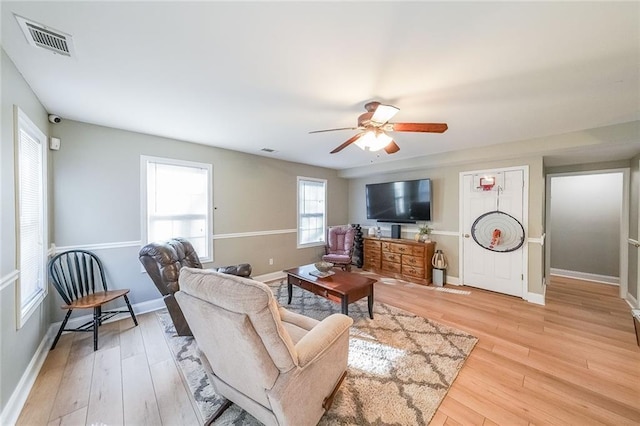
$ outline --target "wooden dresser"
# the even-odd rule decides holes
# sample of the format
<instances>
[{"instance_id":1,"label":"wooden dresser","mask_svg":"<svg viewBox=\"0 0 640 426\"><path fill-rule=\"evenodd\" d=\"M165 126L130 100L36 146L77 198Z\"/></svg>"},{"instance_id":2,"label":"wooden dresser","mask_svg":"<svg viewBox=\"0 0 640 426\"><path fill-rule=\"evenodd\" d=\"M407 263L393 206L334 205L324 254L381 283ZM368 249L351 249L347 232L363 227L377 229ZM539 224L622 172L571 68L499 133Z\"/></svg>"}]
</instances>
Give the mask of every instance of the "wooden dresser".
<instances>
[{"instance_id":1,"label":"wooden dresser","mask_svg":"<svg viewBox=\"0 0 640 426\"><path fill-rule=\"evenodd\" d=\"M422 243L404 239L372 238L364 238L364 260L363 269L380 274L421 284L430 284L432 280L432 269L431 260L434 254L435 248L435 242Z\"/></svg>"}]
</instances>

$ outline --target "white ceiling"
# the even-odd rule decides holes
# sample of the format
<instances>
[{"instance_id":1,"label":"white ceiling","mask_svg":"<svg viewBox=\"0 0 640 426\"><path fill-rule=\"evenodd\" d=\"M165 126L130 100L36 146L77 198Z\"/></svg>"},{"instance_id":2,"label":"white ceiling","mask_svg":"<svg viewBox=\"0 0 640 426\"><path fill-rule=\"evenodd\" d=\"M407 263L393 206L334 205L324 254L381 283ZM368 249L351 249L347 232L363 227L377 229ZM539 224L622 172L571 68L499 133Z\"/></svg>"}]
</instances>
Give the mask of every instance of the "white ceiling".
<instances>
[{"instance_id":1,"label":"white ceiling","mask_svg":"<svg viewBox=\"0 0 640 426\"><path fill-rule=\"evenodd\" d=\"M210 145L275 158L340 169L593 128L640 119L640 3L543 2L256 2L2 2L2 45L48 111L64 118ZM394 155L365 152L353 145L333 156L328 152L354 134L353 130L309 135L310 130L354 126L366 102L372 100L393 104L401 109L393 121L448 122L449 130L445 134L399 133L393 134L401 150ZM29 46L19 28L13 12L73 36L77 58L71 59ZM271 155L260 151L263 147L277 150Z\"/></svg>"}]
</instances>

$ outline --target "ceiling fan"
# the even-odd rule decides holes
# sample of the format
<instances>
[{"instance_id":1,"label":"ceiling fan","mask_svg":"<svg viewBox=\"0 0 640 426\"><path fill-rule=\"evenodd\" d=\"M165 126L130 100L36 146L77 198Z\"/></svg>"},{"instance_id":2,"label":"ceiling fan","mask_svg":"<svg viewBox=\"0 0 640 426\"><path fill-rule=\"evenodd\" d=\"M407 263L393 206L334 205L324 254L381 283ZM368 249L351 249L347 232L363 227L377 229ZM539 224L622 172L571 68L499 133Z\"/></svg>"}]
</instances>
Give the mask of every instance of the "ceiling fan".
<instances>
[{"instance_id":1,"label":"ceiling fan","mask_svg":"<svg viewBox=\"0 0 640 426\"><path fill-rule=\"evenodd\" d=\"M348 146L354 143L364 150L375 151L383 149L389 154L393 154L401 149L395 142L386 132L413 132L444 133L448 128L447 123L390 123L389 120L400 110L394 106L381 104L380 102L374 101L365 104L366 113L361 114L358 118L358 127L353 127L339 128L311 131L309 134L342 130L360 130L360 132L343 143L330 152L333 154L339 152Z\"/></svg>"}]
</instances>

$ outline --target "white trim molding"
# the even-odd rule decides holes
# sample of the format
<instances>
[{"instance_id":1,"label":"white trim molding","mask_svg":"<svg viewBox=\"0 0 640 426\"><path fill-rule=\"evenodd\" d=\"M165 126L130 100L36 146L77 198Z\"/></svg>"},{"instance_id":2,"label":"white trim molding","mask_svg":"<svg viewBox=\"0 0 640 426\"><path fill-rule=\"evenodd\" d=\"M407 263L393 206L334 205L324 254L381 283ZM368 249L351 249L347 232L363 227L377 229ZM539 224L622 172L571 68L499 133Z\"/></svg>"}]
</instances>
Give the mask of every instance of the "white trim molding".
<instances>
[{"instance_id":1,"label":"white trim molding","mask_svg":"<svg viewBox=\"0 0 640 426\"><path fill-rule=\"evenodd\" d=\"M140 239L133 241L125 241L104 243L88 244L61 246L59 247L54 244L52 246L53 253L57 254L65 251L78 249L83 250L100 250L135 247L141 247L142 243ZM284 234L296 233L296 229L278 229L276 230L256 231L239 233L217 234L212 235L213 240L218 240L236 238L240 238L266 236Z\"/></svg>"},{"instance_id":2,"label":"white trim molding","mask_svg":"<svg viewBox=\"0 0 640 426\"><path fill-rule=\"evenodd\" d=\"M618 277L601 275L597 274L553 268L551 268L550 271L551 275L578 279L581 280L600 283L612 285L616 285L616 286L620 284L620 278Z\"/></svg>"},{"instance_id":3,"label":"white trim molding","mask_svg":"<svg viewBox=\"0 0 640 426\"><path fill-rule=\"evenodd\" d=\"M286 274L282 271L277 271L275 272L269 273L253 277L252 277L254 280L266 283L286 278Z\"/></svg>"},{"instance_id":4,"label":"white trim molding","mask_svg":"<svg viewBox=\"0 0 640 426\"><path fill-rule=\"evenodd\" d=\"M544 233L539 237L531 237L527 238L527 243L532 243L539 244L544 247L546 234Z\"/></svg>"},{"instance_id":5,"label":"white trim molding","mask_svg":"<svg viewBox=\"0 0 640 426\"><path fill-rule=\"evenodd\" d=\"M52 327L50 327L37 349L5 406L0 415L0 425L14 425L17 421L32 388L48 354L50 345L53 340L53 336Z\"/></svg>"},{"instance_id":6,"label":"white trim molding","mask_svg":"<svg viewBox=\"0 0 640 426\"><path fill-rule=\"evenodd\" d=\"M138 240L136 241L112 242L108 243L88 244L80 245L62 246L58 247L54 245L55 249L55 253L60 253L71 250L100 250L121 248L132 247L140 247L142 241Z\"/></svg>"},{"instance_id":7,"label":"white trim molding","mask_svg":"<svg viewBox=\"0 0 640 426\"><path fill-rule=\"evenodd\" d=\"M238 233L218 234L214 234L213 237L214 240L237 238L253 237L262 236L276 235L280 234L297 233L296 229L279 229L281 230L276 230L258 231Z\"/></svg>"},{"instance_id":8,"label":"white trim molding","mask_svg":"<svg viewBox=\"0 0 640 426\"><path fill-rule=\"evenodd\" d=\"M163 297L154 299L132 305L135 314L140 315L162 309L166 307ZM92 321L93 316L90 314L72 318L68 322L65 328L76 328L87 322ZM107 323L117 321L123 319L130 318L130 314L126 311L113 317L104 323ZM59 321L51 324L51 326L56 334L62 322L63 321ZM127 308L126 306L122 306L117 309Z\"/></svg>"},{"instance_id":9,"label":"white trim molding","mask_svg":"<svg viewBox=\"0 0 640 426\"><path fill-rule=\"evenodd\" d=\"M50 347L62 321L51 323L47 332L43 338L31 361L27 367L4 409L0 415L0 425L7 425L16 423L43 364L49 352ZM158 298L132 305L135 314L139 315L165 308L165 304L163 298ZM86 315L74 318L67 323L67 327L76 327L83 324L92 319L92 315ZM123 313L116 316L105 322L112 322L129 317L129 313Z\"/></svg>"},{"instance_id":10,"label":"white trim molding","mask_svg":"<svg viewBox=\"0 0 640 426\"><path fill-rule=\"evenodd\" d=\"M453 236L457 237L461 235L462 234L458 231L446 231L432 230L431 234L436 235Z\"/></svg>"},{"instance_id":11,"label":"white trim molding","mask_svg":"<svg viewBox=\"0 0 640 426\"><path fill-rule=\"evenodd\" d=\"M458 277L454 277L447 275L446 278L446 284L460 286L462 285Z\"/></svg>"},{"instance_id":12,"label":"white trim molding","mask_svg":"<svg viewBox=\"0 0 640 426\"><path fill-rule=\"evenodd\" d=\"M17 270L17 269L0 278L0 291L4 290L4 288L10 285L18 279L20 272L21 271Z\"/></svg>"},{"instance_id":13,"label":"white trim molding","mask_svg":"<svg viewBox=\"0 0 640 426\"><path fill-rule=\"evenodd\" d=\"M527 292L526 299L527 302L535 304L544 306L545 304L545 294L531 293L533 292ZM546 294L546 286L545 288L545 292Z\"/></svg>"}]
</instances>

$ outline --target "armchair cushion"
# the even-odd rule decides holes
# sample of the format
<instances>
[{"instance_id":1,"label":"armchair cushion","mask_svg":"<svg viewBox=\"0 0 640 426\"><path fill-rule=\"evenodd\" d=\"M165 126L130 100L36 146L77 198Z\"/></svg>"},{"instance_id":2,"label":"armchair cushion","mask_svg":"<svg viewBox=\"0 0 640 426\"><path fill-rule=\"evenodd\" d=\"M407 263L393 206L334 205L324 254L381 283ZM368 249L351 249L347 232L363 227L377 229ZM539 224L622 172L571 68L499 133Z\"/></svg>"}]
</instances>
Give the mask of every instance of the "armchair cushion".
<instances>
[{"instance_id":1,"label":"armchair cushion","mask_svg":"<svg viewBox=\"0 0 640 426\"><path fill-rule=\"evenodd\" d=\"M355 229L351 227L331 227L328 232L328 240L326 248L326 254L331 254L351 256L352 250L354 245Z\"/></svg>"},{"instance_id":2,"label":"armchair cushion","mask_svg":"<svg viewBox=\"0 0 640 426\"><path fill-rule=\"evenodd\" d=\"M325 248L325 255L322 256L322 260L343 266L343 269L350 270L350 264L351 264L354 247L355 229L351 227L330 227L328 233L327 244Z\"/></svg>"}]
</instances>

